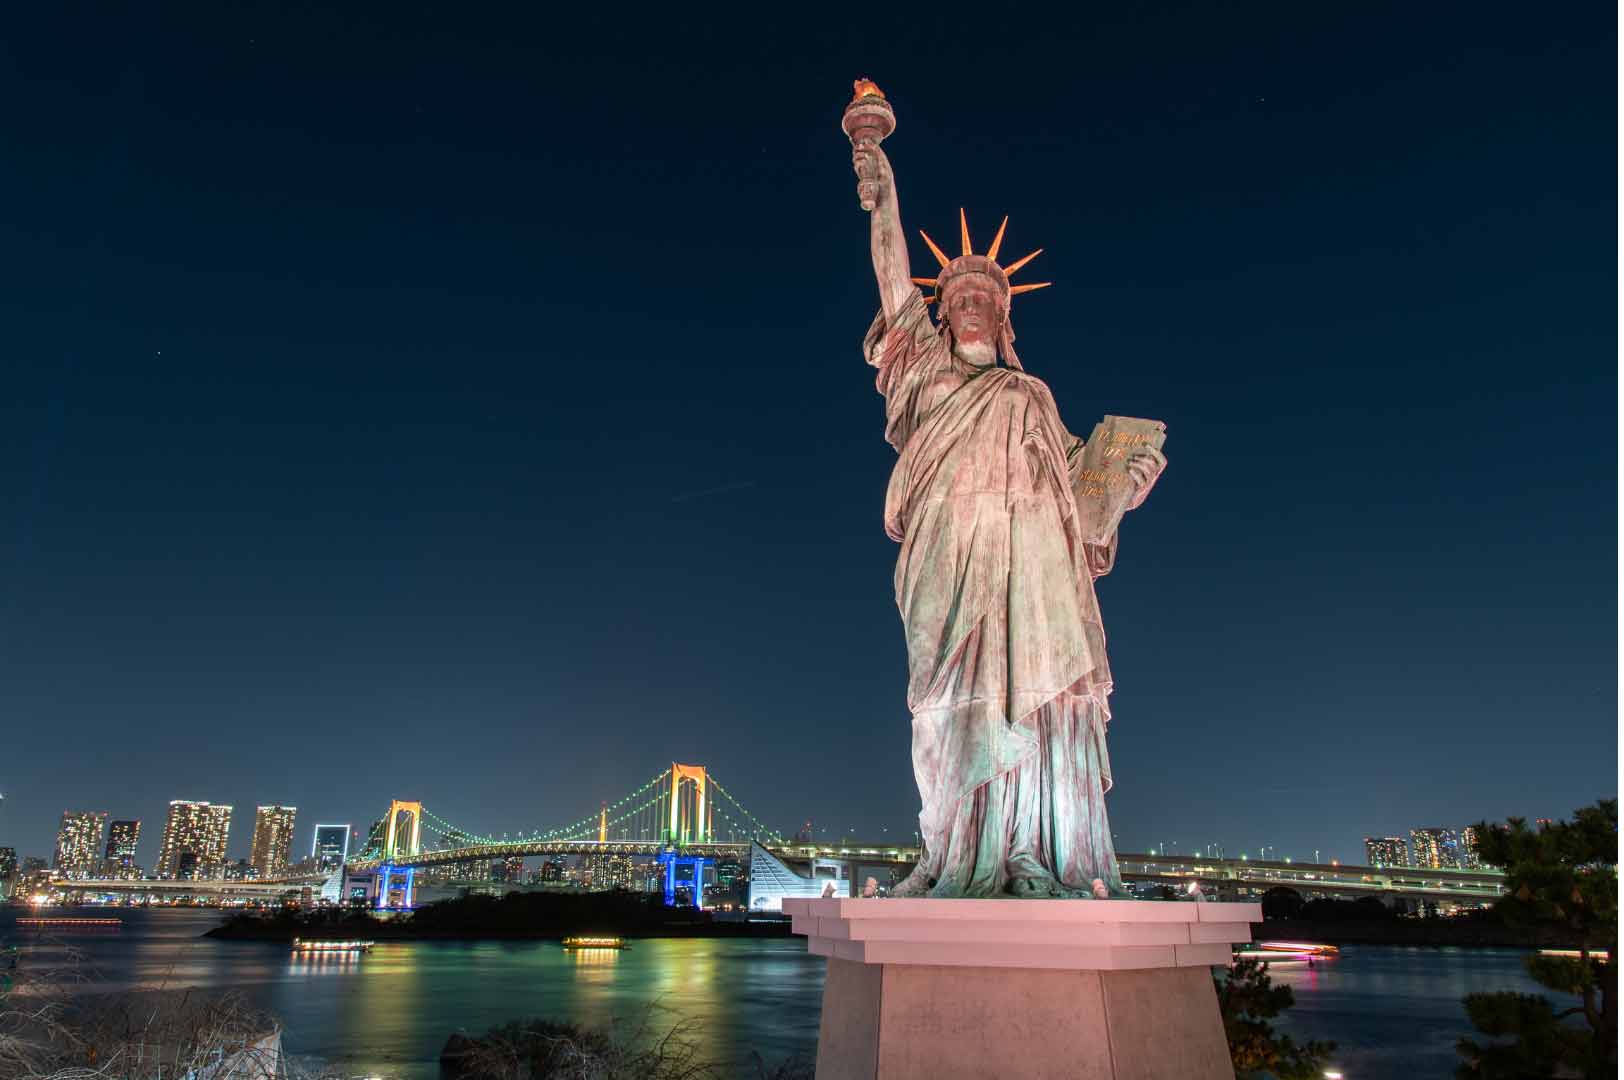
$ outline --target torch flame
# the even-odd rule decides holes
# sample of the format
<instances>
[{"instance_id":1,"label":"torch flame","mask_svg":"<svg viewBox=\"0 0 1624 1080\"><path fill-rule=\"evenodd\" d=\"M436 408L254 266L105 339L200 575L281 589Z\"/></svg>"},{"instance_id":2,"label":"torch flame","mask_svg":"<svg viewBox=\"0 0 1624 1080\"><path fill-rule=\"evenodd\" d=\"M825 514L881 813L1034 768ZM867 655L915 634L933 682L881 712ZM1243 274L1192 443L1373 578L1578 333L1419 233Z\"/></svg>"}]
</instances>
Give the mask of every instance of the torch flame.
<instances>
[{"instance_id":1,"label":"torch flame","mask_svg":"<svg viewBox=\"0 0 1624 1080\"><path fill-rule=\"evenodd\" d=\"M853 103L864 97L871 96L885 100L885 95L875 83L865 78L859 78L853 82L854 93Z\"/></svg>"}]
</instances>

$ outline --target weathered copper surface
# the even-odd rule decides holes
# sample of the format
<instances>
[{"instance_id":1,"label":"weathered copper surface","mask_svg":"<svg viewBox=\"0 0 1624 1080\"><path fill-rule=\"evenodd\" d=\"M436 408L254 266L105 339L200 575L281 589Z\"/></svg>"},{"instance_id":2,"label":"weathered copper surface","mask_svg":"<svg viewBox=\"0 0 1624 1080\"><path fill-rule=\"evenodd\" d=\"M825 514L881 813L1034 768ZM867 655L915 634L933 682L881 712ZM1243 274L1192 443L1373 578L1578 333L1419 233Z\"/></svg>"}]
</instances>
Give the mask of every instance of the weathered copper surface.
<instances>
[{"instance_id":1,"label":"weathered copper surface","mask_svg":"<svg viewBox=\"0 0 1624 1080\"><path fill-rule=\"evenodd\" d=\"M871 248L882 304L863 344L885 402L885 437L898 452L885 503L885 531L901 545L894 585L907 639L915 779L921 796L922 859L897 893L938 897L1103 896L1122 892L1104 801L1113 780L1106 743L1112 682L1093 580L1113 568L1118 536L1084 536L1074 489L1082 475L1084 442L1065 428L1047 385L1021 369L1009 316L1012 269L997 265L1004 225L985 256L973 254L969 223L961 212L961 255L951 260L925 237L942 268L935 279L911 279L894 180L875 125L859 114L884 99L862 85L845 118L864 209L870 209ZM1138 507L1166 463L1158 448L1137 447L1122 464L1133 490L1125 502ZM932 287L941 321L933 320L917 284Z\"/></svg>"}]
</instances>

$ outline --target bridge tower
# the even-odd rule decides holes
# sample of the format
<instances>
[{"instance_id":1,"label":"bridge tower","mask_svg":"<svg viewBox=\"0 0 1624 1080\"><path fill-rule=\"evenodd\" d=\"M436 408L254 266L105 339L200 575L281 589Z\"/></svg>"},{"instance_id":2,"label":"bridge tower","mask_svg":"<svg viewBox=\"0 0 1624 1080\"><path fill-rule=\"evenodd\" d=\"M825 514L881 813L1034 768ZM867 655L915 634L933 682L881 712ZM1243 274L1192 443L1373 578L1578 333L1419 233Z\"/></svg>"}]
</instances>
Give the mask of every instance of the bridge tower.
<instances>
[{"instance_id":1,"label":"bridge tower","mask_svg":"<svg viewBox=\"0 0 1624 1080\"><path fill-rule=\"evenodd\" d=\"M603 802L600 808L600 816L598 836L598 842L603 845L607 840L607 803Z\"/></svg>"},{"instance_id":2,"label":"bridge tower","mask_svg":"<svg viewBox=\"0 0 1624 1080\"><path fill-rule=\"evenodd\" d=\"M422 802L394 800L390 806L386 823L383 858L387 862L393 863L397 857L411 858L421 854Z\"/></svg>"},{"instance_id":3,"label":"bridge tower","mask_svg":"<svg viewBox=\"0 0 1624 1080\"><path fill-rule=\"evenodd\" d=\"M707 779L705 766L672 763L669 795L669 818L666 842L679 845L708 842L710 833L706 802ZM694 812L690 818L681 797L683 781L691 782L695 793Z\"/></svg>"}]
</instances>

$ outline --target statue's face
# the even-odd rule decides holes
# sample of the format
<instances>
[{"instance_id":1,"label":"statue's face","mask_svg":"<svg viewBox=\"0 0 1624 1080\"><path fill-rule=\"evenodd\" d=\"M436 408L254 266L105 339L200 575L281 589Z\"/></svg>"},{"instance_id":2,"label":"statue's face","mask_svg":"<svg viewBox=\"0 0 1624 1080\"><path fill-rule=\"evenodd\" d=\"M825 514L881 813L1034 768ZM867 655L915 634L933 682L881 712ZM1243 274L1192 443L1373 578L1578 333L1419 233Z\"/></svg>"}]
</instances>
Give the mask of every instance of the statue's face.
<instances>
[{"instance_id":1,"label":"statue's face","mask_svg":"<svg viewBox=\"0 0 1624 1080\"><path fill-rule=\"evenodd\" d=\"M955 344L961 346L995 345L1001 319L1001 307L999 294L995 286L972 281L957 285L944 300L943 316L947 321Z\"/></svg>"}]
</instances>

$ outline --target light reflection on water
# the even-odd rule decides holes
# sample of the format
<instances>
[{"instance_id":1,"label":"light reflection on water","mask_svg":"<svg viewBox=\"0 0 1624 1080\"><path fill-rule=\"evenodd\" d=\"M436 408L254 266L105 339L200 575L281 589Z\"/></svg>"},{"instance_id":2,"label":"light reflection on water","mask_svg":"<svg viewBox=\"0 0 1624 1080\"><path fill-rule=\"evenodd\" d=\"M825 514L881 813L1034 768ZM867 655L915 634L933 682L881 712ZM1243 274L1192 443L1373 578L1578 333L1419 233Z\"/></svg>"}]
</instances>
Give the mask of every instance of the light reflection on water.
<instances>
[{"instance_id":1,"label":"light reflection on water","mask_svg":"<svg viewBox=\"0 0 1624 1080\"><path fill-rule=\"evenodd\" d=\"M436 1080L438 1053L452 1031L476 1033L509 1020L540 1017L592 1025L646 1020L655 1032L687 1019L706 1059L740 1062L753 1049L770 1062L815 1050L823 980L823 960L807 955L800 939L723 941L699 939L633 940L625 950L562 950L556 942L380 942L367 954L293 954L285 945L215 941L198 936L219 920L211 910L128 910L117 912L126 921L123 933L57 937L84 948L107 986L233 987L284 1019L287 1050L333 1062L349 1073ZM1522 971L1518 950L1346 948L1337 959L1313 966L1276 964L1274 978L1294 988L1298 1000L1281 1025L1297 1037L1338 1041L1338 1061L1351 1080L1452 1075L1455 1039L1467 1033L1459 998L1476 990L1538 990ZM0 914L0 938L17 938L9 914Z\"/></svg>"},{"instance_id":2,"label":"light reflection on water","mask_svg":"<svg viewBox=\"0 0 1624 1080\"><path fill-rule=\"evenodd\" d=\"M1338 1045L1337 1058L1350 1080L1413 1077L1450 1077L1460 1060L1453 1047L1460 1037L1471 1035L1460 1000L1469 993L1508 990L1530 993L1544 992L1522 969L1523 950L1440 947L1344 947L1338 958L1313 965L1279 964L1270 969L1275 981L1293 987L1296 1002L1277 1025L1297 1038L1335 1041Z\"/></svg>"}]
</instances>

